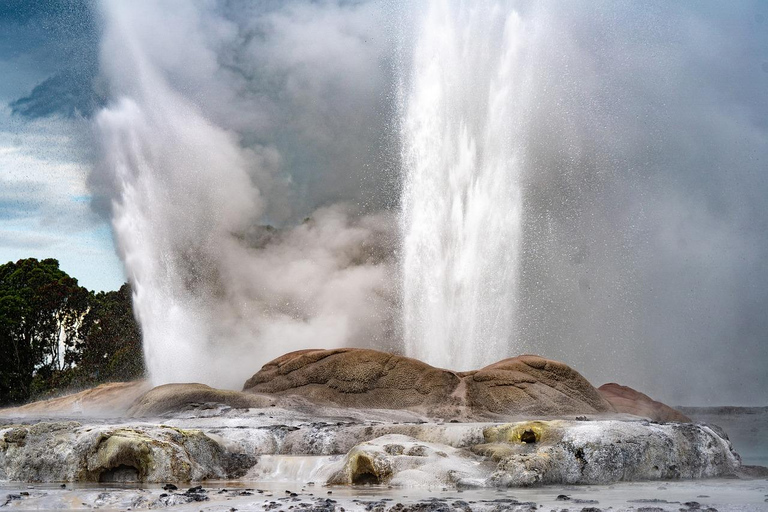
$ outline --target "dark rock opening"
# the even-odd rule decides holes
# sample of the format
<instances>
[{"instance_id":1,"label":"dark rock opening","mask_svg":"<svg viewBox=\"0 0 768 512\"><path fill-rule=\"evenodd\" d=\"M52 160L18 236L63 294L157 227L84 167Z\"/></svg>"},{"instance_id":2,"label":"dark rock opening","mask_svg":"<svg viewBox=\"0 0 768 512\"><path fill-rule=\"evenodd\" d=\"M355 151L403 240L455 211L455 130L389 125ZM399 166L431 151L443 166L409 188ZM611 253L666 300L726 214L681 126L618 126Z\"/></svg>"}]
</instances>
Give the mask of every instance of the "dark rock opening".
<instances>
[{"instance_id":1,"label":"dark rock opening","mask_svg":"<svg viewBox=\"0 0 768 512\"><path fill-rule=\"evenodd\" d=\"M372 461L365 457L357 457L356 466L351 479L352 484L359 485L369 485L380 484L381 480L373 466Z\"/></svg>"},{"instance_id":2,"label":"dark rock opening","mask_svg":"<svg viewBox=\"0 0 768 512\"><path fill-rule=\"evenodd\" d=\"M381 483L378 477L372 473L368 472L355 474L351 482L356 485L375 485Z\"/></svg>"},{"instance_id":3,"label":"dark rock opening","mask_svg":"<svg viewBox=\"0 0 768 512\"><path fill-rule=\"evenodd\" d=\"M98 481L102 483L131 482L139 482L139 472L137 468L127 465L119 465L119 466L106 470L100 473Z\"/></svg>"},{"instance_id":4,"label":"dark rock opening","mask_svg":"<svg viewBox=\"0 0 768 512\"><path fill-rule=\"evenodd\" d=\"M536 435L534 431L530 429L526 429L521 435L520 438L521 442L525 443L532 444L537 442Z\"/></svg>"}]
</instances>

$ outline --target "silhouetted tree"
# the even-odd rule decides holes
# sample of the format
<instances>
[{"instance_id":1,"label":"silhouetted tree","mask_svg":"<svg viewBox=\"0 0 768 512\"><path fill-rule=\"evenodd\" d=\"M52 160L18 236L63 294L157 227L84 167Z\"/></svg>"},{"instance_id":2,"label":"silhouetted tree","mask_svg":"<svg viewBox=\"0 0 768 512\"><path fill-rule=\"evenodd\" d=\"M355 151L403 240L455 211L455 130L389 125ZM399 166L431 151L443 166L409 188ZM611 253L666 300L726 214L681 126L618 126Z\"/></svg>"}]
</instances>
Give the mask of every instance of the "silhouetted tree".
<instances>
[{"instance_id":1,"label":"silhouetted tree","mask_svg":"<svg viewBox=\"0 0 768 512\"><path fill-rule=\"evenodd\" d=\"M60 392L71 386L85 386L113 380L129 380L141 377L144 371L140 332L132 310L130 287L126 283L117 291L93 293L78 285L77 281L59 269L58 260L52 259L38 260L31 258L0 265L0 404L18 403L34 397Z\"/></svg>"},{"instance_id":2,"label":"silhouetted tree","mask_svg":"<svg viewBox=\"0 0 768 512\"><path fill-rule=\"evenodd\" d=\"M77 281L59 269L58 261L54 259L41 260L25 259L0 266L0 296L3 333L0 337L3 350L9 352L10 358L4 361L2 393L10 402L25 399L42 387L47 388L69 367L63 352L73 345L89 303L89 292L78 285Z\"/></svg>"}]
</instances>

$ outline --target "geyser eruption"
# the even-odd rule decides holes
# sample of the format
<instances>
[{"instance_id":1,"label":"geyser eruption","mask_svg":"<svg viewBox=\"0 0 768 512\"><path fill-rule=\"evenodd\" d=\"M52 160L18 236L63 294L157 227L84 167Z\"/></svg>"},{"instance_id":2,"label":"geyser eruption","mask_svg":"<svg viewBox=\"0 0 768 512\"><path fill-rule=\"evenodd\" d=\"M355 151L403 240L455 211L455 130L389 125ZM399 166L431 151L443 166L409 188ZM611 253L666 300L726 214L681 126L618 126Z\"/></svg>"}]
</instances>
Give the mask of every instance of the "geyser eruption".
<instances>
[{"instance_id":1,"label":"geyser eruption","mask_svg":"<svg viewBox=\"0 0 768 512\"><path fill-rule=\"evenodd\" d=\"M112 82L120 101L99 114L96 123L101 139L105 165L113 176L118 193L113 202L113 226L134 287L134 303L143 331L145 353L150 375L163 381L181 381L194 374L210 378L205 358L198 357L215 338L211 316L217 306L216 282L226 278L227 270L220 255L244 250L232 234L245 230L248 221L260 213L260 198L247 173L247 161L234 136L208 122L196 106L169 87L159 72L142 52L141 42L131 30L137 22L134 11L118 3L109 3L106 15L112 20L103 43L103 52L113 54L124 52L119 67L108 70L108 74L119 78Z\"/></svg>"},{"instance_id":2,"label":"geyser eruption","mask_svg":"<svg viewBox=\"0 0 768 512\"><path fill-rule=\"evenodd\" d=\"M403 98L402 155L405 172L402 205L403 254L402 259L404 334L408 355L441 367L466 370L483 366L511 354L509 346L515 331L515 308L520 259L522 201L520 175L523 164L523 103L526 90L525 49L525 25L518 15L491 2L457 3L432 1L419 28Z\"/></svg>"},{"instance_id":3,"label":"geyser eruption","mask_svg":"<svg viewBox=\"0 0 768 512\"><path fill-rule=\"evenodd\" d=\"M661 2L650 9L632 3L478 2L349 2L344 0L272 2L104 2L101 73L110 103L95 122L103 160L90 179L92 195L111 204L97 210L110 216L136 297L151 376L156 383L179 380L238 387L265 361L296 348L354 346L402 352L441 367L472 368L518 353L537 353L572 364L594 383L615 379L673 403L716 401L744 404L764 395L766 350L765 279L760 265L766 253L762 213L768 136L760 115L766 111L765 14L762 4L694 6ZM721 372L722 361L732 361L734 339L741 345L740 372ZM399 223L390 210L402 199Z\"/></svg>"},{"instance_id":4,"label":"geyser eruption","mask_svg":"<svg viewBox=\"0 0 768 512\"><path fill-rule=\"evenodd\" d=\"M147 367L154 384L193 381L237 389L262 364L288 351L315 346L331 347L378 344L390 337L393 298L388 279L392 251L387 248L392 223L387 213L360 215L347 205L338 204L321 207L297 227L277 229L265 225L270 207L261 191L274 191L279 180L279 153L272 147L246 146L238 134L217 124L201 98L188 93L183 58L205 69L205 77L218 69L213 51L225 36L236 37L236 28L186 2L167 2L139 8L123 2L105 2L102 9L105 25L102 47L102 68L114 101L95 118L96 134L101 143L102 162L91 181L110 197L113 228L134 292L135 310L141 323ZM232 94L223 87L240 85L224 81L215 92ZM155 47L157 34L163 34L163 45ZM182 87L173 81L182 73ZM171 24L179 30L165 31Z\"/></svg>"}]
</instances>

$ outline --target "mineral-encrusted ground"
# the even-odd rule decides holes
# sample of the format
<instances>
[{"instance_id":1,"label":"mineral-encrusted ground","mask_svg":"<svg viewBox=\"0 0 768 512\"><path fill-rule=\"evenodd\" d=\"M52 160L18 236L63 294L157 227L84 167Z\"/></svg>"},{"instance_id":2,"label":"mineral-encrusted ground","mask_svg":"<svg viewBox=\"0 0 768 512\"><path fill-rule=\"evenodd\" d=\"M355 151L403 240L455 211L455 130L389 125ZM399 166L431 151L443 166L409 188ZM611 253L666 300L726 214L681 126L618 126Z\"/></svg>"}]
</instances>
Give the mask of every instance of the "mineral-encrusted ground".
<instances>
[{"instance_id":1,"label":"mineral-encrusted ground","mask_svg":"<svg viewBox=\"0 0 768 512\"><path fill-rule=\"evenodd\" d=\"M3 506L21 508L150 508L175 507L184 510L372 510L384 512L456 510L534 510L551 503L553 509L583 510L603 505L610 486L630 486L639 481L679 482L728 477L764 485L768 469L742 466L725 432L715 425L690 422L686 416L634 390L615 385L598 390L568 366L531 355L508 359L475 372L457 373L430 367L417 361L373 351L346 350L293 352L267 365L247 383L245 392L219 390L198 384L172 384L148 390L146 384L110 385L53 401L2 411L6 423L0 426L0 476L10 490ZM643 510L705 510L712 505L690 498L646 496L636 503L608 505ZM602 498L583 495L585 489L598 485ZM26 490L23 483L53 483Z\"/></svg>"},{"instance_id":2,"label":"mineral-encrusted ground","mask_svg":"<svg viewBox=\"0 0 768 512\"><path fill-rule=\"evenodd\" d=\"M279 408L241 410L203 406L195 411L151 421L92 423L64 421L9 425L0 428L0 479L32 482L181 482L239 478L249 474L255 479L264 465L258 462L263 455L325 457L314 473L303 476L320 484L386 484L404 486L446 486L454 488L531 486L551 483L590 484L659 479L685 479L738 475L740 463L724 433L714 427L689 423L658 423L600 418L558 419L496 423L437 423L408 421L395 413L391 421L384 421L389 411L357 411L358 417L344 417L331 411L322 419ZM364 420L368 413L379 420Z\"/></svg>"}]
</instances>

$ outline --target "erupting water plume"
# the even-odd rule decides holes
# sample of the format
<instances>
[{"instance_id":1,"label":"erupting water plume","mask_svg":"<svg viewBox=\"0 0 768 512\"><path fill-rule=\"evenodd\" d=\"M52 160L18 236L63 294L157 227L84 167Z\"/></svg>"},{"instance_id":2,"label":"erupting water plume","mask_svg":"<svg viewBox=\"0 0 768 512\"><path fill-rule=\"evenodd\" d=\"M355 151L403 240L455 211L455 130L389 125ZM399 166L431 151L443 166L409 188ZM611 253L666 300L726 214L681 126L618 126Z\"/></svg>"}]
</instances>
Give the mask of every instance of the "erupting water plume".
<instances>
[{"instance_id":1,"label":"erupting water plume","mask_svg":"<svg viewBox=\"0 0 768 512\"><path fill-rule=\"evenodd\" d=\"M166 34L164 51L190 44L190 34L200 34L204 16L187 2L160 4L148 19L145 10L120 2L105 2L103 10L106 25L102 47L104 73L115 101L99 113L94 124L101 143L102 161L97 175L110 198L114 232L134 290L134 306L141 324L147 366L153 383L195 381L225 387L238 387L262 364L287 351L319 345L330 347L382 343L391 327L390 250L385 249L392 227L388 213L360 215L347 205L338 204L321 208L297 227L277 229L262 225L266 210L260 187L270 188L280 158L274 149L245 147L238 135L213 123L195 98L172 85L166 61L152 52L155 34L149 18L162 25L164 16L183 28ZM206 47L193 52L194 58L206 54Z\"/></svg>"},{"instance_id":2,"label":"erupting water plume","mask_svg":"<svg viewBox=\"0 0 768 512\"><path fill-rule=\"evenodd\" d=\"M402 205L403 257L402 262L404 333L408 355L442 367L465 370L482 367L510 354L510 344L515 332L515 309L521 246L522 210L520 175L523 164L523 103L526 91L525 46L525 25L515 11L510 12L491 2L470 2L457 7L448 2L434 1L429 4L416 41L409 79L404 93L402 132L405 178Z\"/></svg>"},{"instance_id":3,"label":"erupting water plume","mask_svg":"<svg viewBox=\"0 0 768 512\"><path fill-rule=\"evenodd\" d=\"M208 375L206 358L199 356L213 340L210 313L215 309L215 282L228 272L218 254L242 250L232 233L246 229L248 220L258 215L260 204L258 193L246 172L247 162L233 136L208 122L194 105L170 88L142 52L140 43L130 29L135 12L113 2L109 13L114 23L105 37L104 51L116 53L127 48L114 75L119 78L114 83L123 98L114 106L101 112L96 122L101 137L106 166L112 171L119 194L114 201L114 229L134 286L135 307L142 326L147 364L151 375L165 381L182 381L190 375Z\"/></svg>"},{"instance_id":4,"label":"erupting water plume","mask_svg":"<svg viewBox=\"0 0 768 512\"><path fill-rule=\"evenodd\" d=\"M733 6L655 2L652 8L631 3L488 0L239 2L168 0L146 3L101 0L100 85L108 102L94 122L101 160L88 181L97 211L109 217L132 285L152 382L191 381L238 388L263 363L292 349L369 347L407 355L453 370L471 369L519 353L537 353L573 365L595 384L615 379L673 403L702 401L745 402L743 386L764 390L767 376L761 364L745 364L738 373L716 371L734 354L730 344L738 339L739 365L767 358L764 218L766 135L765 8L757 2Z\"/></svg>"}]
</instances>

